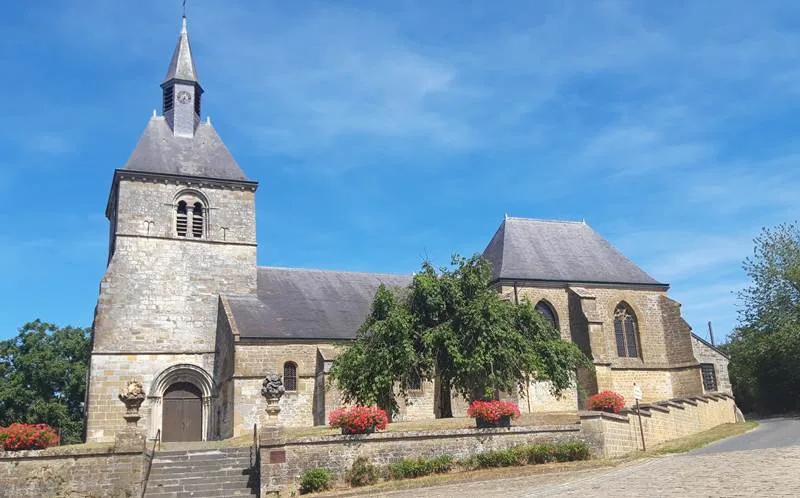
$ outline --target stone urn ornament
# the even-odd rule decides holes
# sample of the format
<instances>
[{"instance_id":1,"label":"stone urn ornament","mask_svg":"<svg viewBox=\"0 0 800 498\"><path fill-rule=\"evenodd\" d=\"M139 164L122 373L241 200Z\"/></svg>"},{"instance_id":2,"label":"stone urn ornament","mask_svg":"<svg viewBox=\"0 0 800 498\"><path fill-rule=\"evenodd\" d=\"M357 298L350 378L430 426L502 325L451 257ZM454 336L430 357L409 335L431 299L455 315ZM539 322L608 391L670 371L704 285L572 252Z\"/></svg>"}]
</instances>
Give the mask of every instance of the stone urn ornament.
<instances>
[{"instance_id":1,"label":"stone urn ornament","mask_svg":"<svg viewBox=\"0 0 800 498\"><path fill-rule=\"evenodd\" d=\"M280 411L279 402L285 391L282 379L282 376L272 373L268 373L262 383L261 395L265 398L267 404L266 409L269 416L268 421L269 425L276 425L277 421L277 416Z\"/></svg>"},{"instance_id":2,"label":"stone urn ornament","mask_svg":"<svg viewBox=\"0 0 800 498\"><path fill-rule=\"evenodd\" d=\"M141 417L139 414L139 410L145 398L145 394L143 385L139 380L132 379L120 390L119 399L125 404L126 410L125 418L129 426L135 427L138 421Z\"/></svg>"}]
</instances>

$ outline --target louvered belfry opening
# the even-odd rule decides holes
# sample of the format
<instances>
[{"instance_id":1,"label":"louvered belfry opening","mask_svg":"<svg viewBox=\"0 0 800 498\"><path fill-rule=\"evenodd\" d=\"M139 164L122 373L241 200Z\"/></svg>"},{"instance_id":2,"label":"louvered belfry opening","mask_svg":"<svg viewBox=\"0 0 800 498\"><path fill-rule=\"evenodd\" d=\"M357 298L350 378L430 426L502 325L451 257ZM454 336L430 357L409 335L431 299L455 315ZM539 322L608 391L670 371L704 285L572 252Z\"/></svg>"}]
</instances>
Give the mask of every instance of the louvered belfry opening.
<instances>
[{"instance_id":1,"label":"louvered belfry opening","mask_svg":"<svg viewBox=\"0 0 800 498\"><path fill-rule=\"evenodd\" d=\"M196 202L193 207L192 226L192 234L195 238L199 238L203 236L203 221L204 211L203 206L200 202Z\"/></svg>"},{"instance_id":2,"label":"louvered belfry opening","mask_svg":"<svg viewBox=\"0 0 800 498\"><path fill-rule=\"evenodd\" d=\"M183 237L187 235L188 226L187 205L185 201L180 201L177 206L176 227L177 235Z\"/></svg>"}]
</instances>

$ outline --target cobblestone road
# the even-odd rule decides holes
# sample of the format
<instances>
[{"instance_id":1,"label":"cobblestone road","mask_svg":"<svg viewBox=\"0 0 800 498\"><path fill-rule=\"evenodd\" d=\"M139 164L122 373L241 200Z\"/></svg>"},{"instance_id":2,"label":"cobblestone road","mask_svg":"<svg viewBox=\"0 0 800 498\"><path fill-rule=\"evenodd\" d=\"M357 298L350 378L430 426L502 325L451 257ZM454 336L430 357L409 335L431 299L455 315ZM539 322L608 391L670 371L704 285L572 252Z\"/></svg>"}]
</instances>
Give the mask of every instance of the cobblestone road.
<instances>
[{"instance_id":1,"label":"cobblestone road","mask_svg":"<svg viewBox=\"0 0 800 498\"><path fill-rule=\"evenodd\" d=\"M505 497L598 497L649 496L691 497L800 496L800 445L731 451L729 440L720 443L719 451L710 452L714 445L694 453L636 461L616 468L559 474L539 475L451 485L389 493L380 496L395 498L427 497L434 498ZM756 436L762 441L768 437L778 442L776 433L771 424L766 424L761 434L758 428L750 438L741 440L746 443ZM795 421L790 430L794 434L800 427L800 421Z\"/></svg>"}]
</instances>

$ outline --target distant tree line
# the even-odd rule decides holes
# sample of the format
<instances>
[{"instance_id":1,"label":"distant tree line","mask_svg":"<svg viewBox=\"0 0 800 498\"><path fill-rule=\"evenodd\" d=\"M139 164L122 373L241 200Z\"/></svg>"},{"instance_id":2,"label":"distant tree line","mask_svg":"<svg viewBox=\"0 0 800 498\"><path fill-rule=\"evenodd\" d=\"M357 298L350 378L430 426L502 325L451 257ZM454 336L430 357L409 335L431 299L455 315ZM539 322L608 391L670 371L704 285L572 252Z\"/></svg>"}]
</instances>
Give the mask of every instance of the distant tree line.
<instances>
[{"instance_id":1,"label":"distant tree line","mask_svg":"<svg viewBox=\"0 0 800 498\"><path fill-rule=\"evenodd\" d=\"M767 414L800 411L800 231L795 223L764 229L755 240L754 254L744 262L744 268L752 283L740 293L742 304L739 320L739 326L732 334L726 348L730 355L729 373L737 402L743 411Z\"/></svg>"},{"instance_id":2,"label":"distant tree line","mask_svg":"<svg viewBox=\"0 0 800 498\"><path fill-rule=\"evenodd\" d=\"M14 422L29 423L45 423L60 431L63 444L82 442L84 429L83 409L90 352L90 328L62 327L36 320L22 326L16 337L0 342L0 426L6 426Z\"/></svg>"}]
</instances>

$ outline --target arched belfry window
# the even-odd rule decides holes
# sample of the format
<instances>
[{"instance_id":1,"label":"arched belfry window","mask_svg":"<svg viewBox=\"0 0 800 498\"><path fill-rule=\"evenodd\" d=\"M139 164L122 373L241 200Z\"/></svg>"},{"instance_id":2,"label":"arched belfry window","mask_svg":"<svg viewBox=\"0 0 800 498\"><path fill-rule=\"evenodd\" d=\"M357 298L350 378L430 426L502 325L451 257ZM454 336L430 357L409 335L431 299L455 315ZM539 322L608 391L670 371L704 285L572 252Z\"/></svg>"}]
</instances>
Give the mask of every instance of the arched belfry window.
<instances>
[{"instance_id":1,"label":"arched belfry window","mask_svg":"<svg viewBox=\"0 0 800 498\"><path fill-rule=\"evenodd\" d=\"M177 208L176 221L176 230L178 236L185 237L187 233L187 227L188 223L187 214L187 203L183 200L178 202Z\"/></svg>"},{"instance_id":2,"label":"arched belfry window","mask_svg":"<svg viewBox=\"0 0 800 498\"><path fill-rule=\"evenodd\" d=\"M552 328L558 329L558 318L556 312L548 302L543 299L536 304L535 309L538 312L554 327Z\"/></svg>"},{"instance_id":3,"label":"arched belfry window","mask_svg":"<svg viewBox=\"0 0 800 498\"><path fill-rule=\"evenodd\" d=\"M205 238L207 232L209 211L207 201L201 193L193 190L185 190L180 192L175 198L176 213L175 224L175 234L180 237Z\"/></svg>"},{"instance_id":4,"label":"arched belfry window","mask_svg":"<svg viewBox=\"0 0 800 498\"><path fill-rule=\"evenodd\" d=\"M192 234L195 238L199 238L203 236L203 220L204 210L203 205L199 202L195 202L193 206L192 229Z\"/></svg>"},{"instance_id":5,"label":"arched belfry window","mask_svg":"<svg viewBox=\"0 0 800 498\"><path fill-rule=\"evenodd\" d=\"M638 326L636 318L633 312L626 303L620 303L616 308L614 312L614 330L618 356L623 357L639 357L638 331Z\"/></svg>"},{"instance_id":6,"label":"arched belfry window","mask_svg":"<svg viewBox=\"0 0 800 498\"><path fill-rule=\"evenodd\" d=\"M284 387L286 391L297 391L297 365L292 362L285 362L283 370L283 377Z\"/></svg>"}]
</instances>

